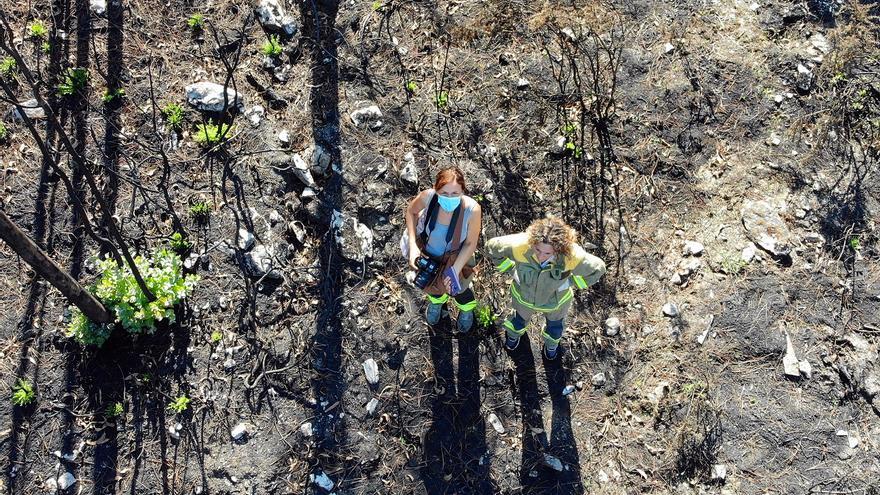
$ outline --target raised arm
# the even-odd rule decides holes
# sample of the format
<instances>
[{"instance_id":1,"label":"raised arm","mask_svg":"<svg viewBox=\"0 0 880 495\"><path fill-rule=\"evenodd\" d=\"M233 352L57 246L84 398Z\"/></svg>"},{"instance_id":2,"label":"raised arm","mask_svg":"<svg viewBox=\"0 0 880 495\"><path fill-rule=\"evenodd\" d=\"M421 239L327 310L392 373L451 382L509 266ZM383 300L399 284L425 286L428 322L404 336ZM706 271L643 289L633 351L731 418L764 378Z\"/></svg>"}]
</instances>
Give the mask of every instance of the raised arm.
<instances>
[{"instance_id":1,"label":"raised arm","mask_svg":"<svg viewBox=\"0 0 880 495\"><path fill-rule=\"evenodd\" d=\"M411 268L416 269L415 261L420 253L416 240L417 238L416 229L418 222L418 217L421 210L427 207L428 202L429 190L423 190L409 202L405 211L405 219L409 245L409 252L408 261Z\"/></svg>"}]
</instances>

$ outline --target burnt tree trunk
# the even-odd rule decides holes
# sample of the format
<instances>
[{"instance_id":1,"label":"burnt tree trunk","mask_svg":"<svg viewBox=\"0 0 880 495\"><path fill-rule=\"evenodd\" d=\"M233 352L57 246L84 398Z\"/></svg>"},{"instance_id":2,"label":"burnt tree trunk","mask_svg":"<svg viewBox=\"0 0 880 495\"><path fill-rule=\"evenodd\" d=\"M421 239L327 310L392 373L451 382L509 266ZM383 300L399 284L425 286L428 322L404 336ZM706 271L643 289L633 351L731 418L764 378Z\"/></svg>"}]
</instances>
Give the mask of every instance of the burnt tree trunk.
<instances>
[{"instance_id":1,"label":"burnt tree trunk","mask_svg":"<svg viewBox=\"0 0 880 495\"><path fill-rule=\"evenodd\" d=\"M108 323L114 320L113 316L96 298L60 267L8 217L4 211L0 209L0 238L8 244L16 253L42 277L54 286L72 303L82 311L93 323Z\"/></svg>"}]
</instances>

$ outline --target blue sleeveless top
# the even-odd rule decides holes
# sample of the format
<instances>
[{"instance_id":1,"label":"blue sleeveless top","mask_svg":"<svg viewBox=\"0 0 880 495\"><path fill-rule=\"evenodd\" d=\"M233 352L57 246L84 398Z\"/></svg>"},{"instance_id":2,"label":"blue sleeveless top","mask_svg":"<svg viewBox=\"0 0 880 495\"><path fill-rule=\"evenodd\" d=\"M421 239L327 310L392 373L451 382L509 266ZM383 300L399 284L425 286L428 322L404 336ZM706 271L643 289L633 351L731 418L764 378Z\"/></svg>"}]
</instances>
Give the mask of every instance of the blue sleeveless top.
<instances>
[{"instance_id":1,"label":"blue sleeveless top","mask_svg":"<svg viewBox=\"0 0 880 495\"><path fill-rule=\"evenodd\" d=\"M439 257L449 251L454 251L460 248L460 246L447 246L446 237L449 228L455 227L448 224L443 224L438 220L435 225L434 230L430 232L425 248L426 253L435 257ZM462 195L462 207L461 220L462 224L461 243L467 239L469 219L471 215L473 207L477 202L468 196ZM427 198L429 203L433 199L433 195L437 193L431 188L431 195ZM425 219L425 229L427 229L428 219Z\"/></svg>"}]
</instances>

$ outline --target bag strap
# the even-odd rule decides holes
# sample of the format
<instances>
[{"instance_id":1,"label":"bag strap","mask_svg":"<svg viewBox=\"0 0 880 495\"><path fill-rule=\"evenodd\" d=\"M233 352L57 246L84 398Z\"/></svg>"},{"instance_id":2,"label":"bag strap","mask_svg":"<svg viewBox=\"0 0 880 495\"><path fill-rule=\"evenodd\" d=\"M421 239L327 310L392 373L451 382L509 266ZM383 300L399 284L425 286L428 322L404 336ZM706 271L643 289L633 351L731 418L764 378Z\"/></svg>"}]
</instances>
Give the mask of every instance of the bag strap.
<instances>
[{"instance_id":1,"label":"bag strap","mask_svg":"<svg viewBox=\"0 0 880 495\"><path fill-rule=\"evenodd\" d=\"M420 240L423 245L426 244L431 231L435 228L438 214L438 205L439 201L436 191L429 202L426 213L424 229L420 235Z\"/></svg>"}]
</instances>

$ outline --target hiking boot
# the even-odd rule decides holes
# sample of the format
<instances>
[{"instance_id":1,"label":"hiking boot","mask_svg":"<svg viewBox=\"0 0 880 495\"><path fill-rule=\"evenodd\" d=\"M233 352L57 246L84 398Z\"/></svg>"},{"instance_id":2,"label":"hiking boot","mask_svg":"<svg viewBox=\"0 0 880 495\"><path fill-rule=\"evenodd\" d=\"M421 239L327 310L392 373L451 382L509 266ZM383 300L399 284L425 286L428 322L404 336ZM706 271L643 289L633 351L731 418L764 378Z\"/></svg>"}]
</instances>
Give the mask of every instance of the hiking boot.
<instances>
[{"instance_id":1,"label":"hiking boot","mask_svg":"<svg viewBox=\"0 0 880 495\"><path fill-rule=\"evenodd\" d=\"M465 333L469 332L473 325L474 319L474 313L471 309L471 311L460 311L458 316L457 323L457 328L460 333Z\"/></svg>"},{"instance_id":2,"label":"hiking boot","mask_svg":"<svg viewBox=\"0 0 880 495\"><path fill-rule=\"evenodd\" d=\"M441 318L442 315L443 303L437 304L429 302L427 306L426 313L426 320L429 325L433 326L437 324Z\"/></svg>"},{"instance_id":3,"label":"hiking boot","mask_svg":"<svg viewBox=\"0 0 880 495\"><path fill-rule=\"evenodd\" d=\"M520 337L510 337L509 334L506 338L504 345L505 349L509 351L514 351L518 346L520 342Z\"/></svg>"},{"instance_id":4,"label":"hiking boot","mask_svg":"<svg viewBox=\"0 0 880 495\"><path fill-rule=\"evenodd\" d=\"M553 361L557 359L561 355L562 351L561 347L558 347L551 351L545 346L541 346L543 347L543 355L545 359L549 361Z\"/></svg>"}]
</instances>

